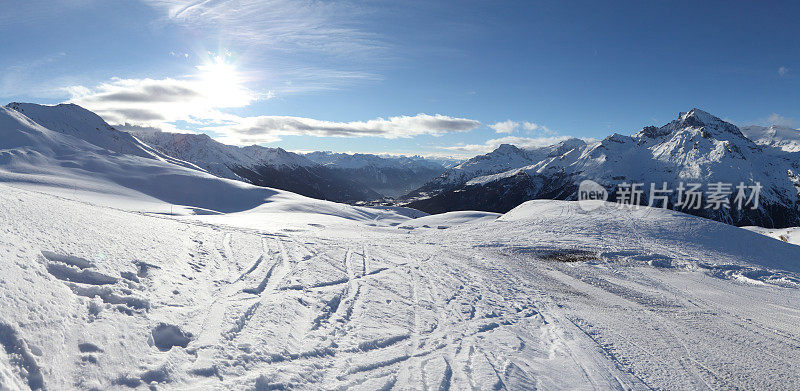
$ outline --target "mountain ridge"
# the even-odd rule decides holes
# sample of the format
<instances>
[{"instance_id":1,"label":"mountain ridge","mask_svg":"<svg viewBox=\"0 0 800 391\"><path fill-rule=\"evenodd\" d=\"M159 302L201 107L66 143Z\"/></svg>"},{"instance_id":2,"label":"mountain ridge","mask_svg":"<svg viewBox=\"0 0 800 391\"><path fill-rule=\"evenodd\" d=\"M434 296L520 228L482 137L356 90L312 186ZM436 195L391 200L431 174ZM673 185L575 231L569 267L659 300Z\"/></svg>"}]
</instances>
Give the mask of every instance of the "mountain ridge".
<instances>
[{"instance_id":1,"label":"mountain ridge","mask_svg":"<svg viewBox=\"0 0 800 391\"><path fill-rule=\"evenodd\" d=\"M798 197L800 186L796 173L800 170L800 160L796 154L770 147L767 139L757 144L751 140L736 126L697 108L679 114L678 118L660 127L646 127L630 136L613 134L600 141L588 143L568 140L554 145L526 150L504 146L452 168L436 179L401 198L402 204L431 213L471 209L503 213L523 201L539 198L576 200L578 184L588 178L602 185L613 198L616 186L624 182L645 184L645 195L649 195L649 184L668 183L673 190L682 182L725 183L737 184L741 181L752 183L759 182L763 187L761 194L762 205L756 210L682 210L688 213L737 225L787 226L800 225L800 211ZM677 201L674 192L668 206L673 209Z\"/></svg>"},{"instance_id":2,"label":"mountain ridge","mask_svg":"<svg viewBox=\"0 0 800 391\"><path fill-rule=\"evenodd\" d=\"M264 187L278 188L315 198L348 203L361 203L400 195L416 187L445 170L445 161L403 156L389 158L365 154L332 154L340 161L366 159L366 163L356 167L340 167L342 163L324 164L311 160L305 155L287 151L281 148L253 145L241 147L223 144L204 134L162 132L154 129L128 126L121 130L108 124L96 114L75 104L42 105L31 103L11 102L7 108L24 114L47 128L85 140L90 143L114 152L159 160L209 173L222 178L238 180ZM403 167L397 168L399 161Z\"/></svg>"}]
</instances>

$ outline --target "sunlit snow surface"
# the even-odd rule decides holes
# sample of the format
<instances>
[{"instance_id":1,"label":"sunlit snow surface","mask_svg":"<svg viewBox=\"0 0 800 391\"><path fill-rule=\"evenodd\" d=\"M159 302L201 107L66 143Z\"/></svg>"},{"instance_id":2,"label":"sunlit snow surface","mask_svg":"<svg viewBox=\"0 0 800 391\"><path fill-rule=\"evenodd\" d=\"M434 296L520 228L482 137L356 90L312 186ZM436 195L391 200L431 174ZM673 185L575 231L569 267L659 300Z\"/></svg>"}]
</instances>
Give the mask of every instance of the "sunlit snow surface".
<instances>
[{"instance_id":1,"label":"sunlit snow surface","mask_svg":"<svg viewBox=\"0 0 800 391\"><path fill-rule=\"evenodd\" d=\"M622 209L607 205L586 213L573 202L531 201L503 215L469 212L421 217L412 210L356 208L224 180L154 158L109 153L6 113L1 124L0 173L0 389L306 389L800 389L800 247L750 231L674 212L648 208Z\"/></svg>"},{"instance_id":2,"label":"sunlit snow surface","mask_svg":"<svg viewBox=\"0 0 800 391\"><path fill-rule=\"evenodd\" d=\"M302 213L259 213L264 229L256 229L246 214L187 217L150 214L101 206L0 184L1 323L0 382L10 388L41 384L50 389L128 387L202 388L237 389L274 386L310 388L510 388L732 388L790 389L798 387L798 315L800 311L797 273L800 247L726 225L657 210L581 212L573 202L531 202L496 220L428 230L370 226L353 220ZM166 326L176 326L172 334L163 331Z\"/></svg>"}]
</instances>

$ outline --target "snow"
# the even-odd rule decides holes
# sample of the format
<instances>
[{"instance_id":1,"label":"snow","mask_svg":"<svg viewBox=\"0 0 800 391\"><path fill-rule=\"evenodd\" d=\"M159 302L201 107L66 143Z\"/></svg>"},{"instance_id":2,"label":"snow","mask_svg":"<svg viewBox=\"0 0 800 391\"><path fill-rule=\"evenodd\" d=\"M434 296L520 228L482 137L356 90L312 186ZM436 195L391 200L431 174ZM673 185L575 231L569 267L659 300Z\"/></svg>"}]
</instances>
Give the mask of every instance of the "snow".
<instances>
[{"instance_id":1,"label":"snow","mask_svg":"<svg viewBox=\"0 0 800 391\"><path fill-rule=\"evenodd\" d=\"M335 153L328 151L317 151L304 154L305 157L319 164L324 165L347 169L356 169L368 167L379 168L406 168L414 171L418 171L422 169L439 169L443 170L452 166L457 162L457 160L445 158L427 158L420 156L402 156L367 154L357 153L353 154L339 153Z\"/></svg>"},{"instance_id":2,"label":"snow","mask_svg":"<svg viewBox=\"0 0 800 391\"><path fill-rule=\"evenodd\" d=\"M753 125L741 127L742 132L749 138L758 144L777 148L787 152L800 152L800 129L795 129L787 126L773 125L768 127Z\"/></svg>"},{"instance_id":3,"label":"snow","mask_svg":"<svg viewBox=\"0 0 800 391\"><path fill-rule=\"evenodd\" d=\"M792 227L780 229L773 229L754 226L747 226L742 228L746 229L789 243L800 245L800 227Z\"/></svg>"},{"instance_id":4,"label":"snow","mask_svg":"<svg viewBox=\"0 0 800 391\"><path fill-rule=\"evenodd\" d=\"M175 216L136 213L0 184L0 207L0 245L6 265L0 271L0 314L15 333L10 343L21 346L49 389L164 386L168 388L247 389L259 384L278 387L375 389L389 385L400 388L449 387L609 389L686 388L795 388L799 358L792 335L798 335L798 247L727 225L660 210L608 211L582 214L573 202L539 201L523 205L496 220L452 225L449 229L407 230L332 220L300 230L296 220L303 212L261 220L261 227L232 213L224 223L209 222L213 215ZM21 370L24 361L0 356L4 387L19 387L32 379ZM311 222L316 212L306 211Z\"/></svg>"},{"instance_id":5,"label":"snow","mask_svg":"<svg viewBox=\"0 0 800 391\"><path fill-rule=\"evenodd\" d=\"M0 389L288 389L799 389L800 247L751 231L676 212L644 207L622 209L608 203L586 213L574 201L530 201L503 215L476 211L427 216L405 208L357 208L228 180L154 158L108 151L80 138L44 128L16 110L0 110Z\"/></svg>"},{"instance_id":6,"label":"snow","mask_svg":"<svg viewBox=\"0 0 800 391\"><path fill-rule=\"evenodd\" d=\"M143 140L165 154L193 163L211 173L224 178L235 179L241 179L231 168L239 166L250 168L261 166L282 167L292 168L313 166L315 163L299 155L288 152L280 148L269 148L255 145L244 147L240 147L223 144L204 134L187 134L140 130L134 133Z\"/></svg>"},{"instance_id":7,"label":"snow","mask_svg":"<svg viewBox=\"0 0 800 391\"><path fill-rule=\"evenodd\" d=\"M511 174L514 169L537 163L547 158L560 156L569 151L587 146L586 142L579 139L569 139L547 147L543 147L528 149L522 149L509 144L503 144L491 153L473 158L457 166L445 173L440 181L446 183L453 184L466 181L473 178L503 173Z\"/></svg>"},{"instance_id":8,"label":"snow","mask_svg":"<svg viewBox=\"0 0 800 391\"><path fill-rule=\"evenodd\" d=\"M474 224L490 222L498 218L501 215L497 213L478 211L458 211L454 212L450 212L416 218L405 222L398 228L403 229L428 228L446 229L455 226L466 224Z\"/></svg>"}]
</instances>

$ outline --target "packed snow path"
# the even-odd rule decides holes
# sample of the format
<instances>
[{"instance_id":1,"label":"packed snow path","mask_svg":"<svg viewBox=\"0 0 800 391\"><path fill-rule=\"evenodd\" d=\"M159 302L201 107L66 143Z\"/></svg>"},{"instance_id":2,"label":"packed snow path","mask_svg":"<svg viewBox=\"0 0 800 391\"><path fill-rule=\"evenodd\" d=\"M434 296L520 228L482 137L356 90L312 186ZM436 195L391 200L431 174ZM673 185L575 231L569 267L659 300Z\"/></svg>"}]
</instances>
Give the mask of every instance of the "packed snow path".
<instances>
[{"instance_id":1,"label":"packed snow path","mask_svg":"<svg viewBox=\"0 0 800 391\"><path fill-rule=\"evenodd\" d=\"M709 244L674 244L664 232L655 238L634 216L603 223L603 232L590 230L564 203L554 204L562 211L522 220L510 214L497 221L439 229L376 227L350 222L303 225L265 221L263 230L218 223L212 218L167 216L118 210L0 184L0 385L7 388L84 389L126 388L205 389L706 389L800 389L800 296L796 271L743 265L739 259ZM741 230L756 244L779 260L798 253L791 245ZM610 233L614 223L640 224L635 232Z\"/></svg>"}]
</instances>

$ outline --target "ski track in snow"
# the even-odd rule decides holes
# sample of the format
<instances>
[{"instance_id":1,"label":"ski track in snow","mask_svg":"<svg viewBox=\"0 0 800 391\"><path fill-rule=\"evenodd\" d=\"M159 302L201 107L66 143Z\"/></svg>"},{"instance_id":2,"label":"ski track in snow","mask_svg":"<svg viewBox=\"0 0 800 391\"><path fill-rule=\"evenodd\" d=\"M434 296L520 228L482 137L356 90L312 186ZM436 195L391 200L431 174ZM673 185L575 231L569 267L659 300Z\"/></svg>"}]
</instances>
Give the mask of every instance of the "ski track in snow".
<instances>
[{"instance_id":1,"label":"ski track in snow","mask_svg":"<svg viewBox=\"0 0 800 391\"><path fill-rule=\"evenodd\" d=\"M699 268L666 268L614 259L678 259L663 249L646 249L641 232L628 249L603 248L594 262L557 262L525 247L558 250L567 245L558 229L526 238L530 231L485 226L409 232L396 229L363 227L276 233L110 209L0 185L0 219L11 223L0 227L0 254L4 265L0 274L0 385L51 389L145 388L151 384L182 389L300 388L305 389L788 389L800 387L799 297L797 288L772 284L743 282Z\"/></svg>"}]
</instances>

